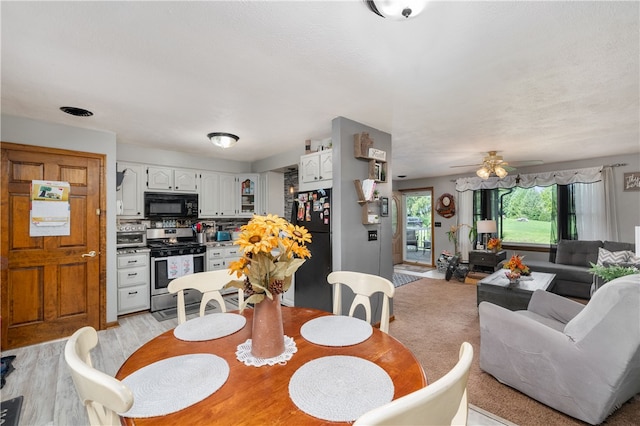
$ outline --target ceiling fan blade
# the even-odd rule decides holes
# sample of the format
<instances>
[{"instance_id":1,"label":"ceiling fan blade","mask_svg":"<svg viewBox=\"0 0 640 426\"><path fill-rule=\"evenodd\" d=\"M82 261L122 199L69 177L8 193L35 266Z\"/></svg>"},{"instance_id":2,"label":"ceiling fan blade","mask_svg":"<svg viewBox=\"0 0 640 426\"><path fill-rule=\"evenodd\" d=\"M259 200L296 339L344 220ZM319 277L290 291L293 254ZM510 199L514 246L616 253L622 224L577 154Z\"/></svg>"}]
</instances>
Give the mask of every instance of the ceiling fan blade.
<instances>
[{"instance_id":1,"label":"ceiling fan blade","mask_svg":"<svg viewBox=\"0 0 640 426\"><path fill-rule=\"evenodd\" d=\"M478 167L484 165L482 164L468 164L466 165L458 165L450 166L450 168L455 168L472 167Z\"/></svg>"},{"instance_id":2,"label":"ceiling fan blade","mask_svg":"<svg viewBox=\"0 0 640 426\"><path fill-rule=\"evenodd\" d=\"M544 164L545 163L541 160L528 160L524 161L517 161L510 163L513 166L520 167L524 167Z\"/></svg>"}]
</instances>

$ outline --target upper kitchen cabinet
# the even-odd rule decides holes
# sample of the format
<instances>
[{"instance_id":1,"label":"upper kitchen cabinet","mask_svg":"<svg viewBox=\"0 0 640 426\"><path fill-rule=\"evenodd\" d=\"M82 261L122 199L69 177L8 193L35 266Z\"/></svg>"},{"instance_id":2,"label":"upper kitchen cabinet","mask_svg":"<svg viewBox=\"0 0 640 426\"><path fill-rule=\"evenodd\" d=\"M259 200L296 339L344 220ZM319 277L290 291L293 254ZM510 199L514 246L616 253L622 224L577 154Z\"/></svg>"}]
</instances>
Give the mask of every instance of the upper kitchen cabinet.
<instances>
[{"instance_id":1,"label":"upper kitchen cabinet","mask_svg":"<svg viewBox=\"0 0 640 426\"><path fill-rule=\"evenodd\" d=\"M243 217L246 216L250 217L257 213L260 213L260 205L259 188L260 186L258 174L241 174L236 176L236 190L239 195L238 215Z\"/></svg>"},{"instance_id":2,"label":"upper kitchen cabinet","mask_svg":"<svg viewBox=\"0 0 640 426\"><path fill-rule=\"evenodd\" d=\"M170 167L147 166L147 189L150 190L188 192L197 192L198 186L198 178L199 174L194 170L168 168Z\"/></svg>"},{"instance_id":3,"label":"upper kitchen cabinet","mask_svg":"<svg viewBox=\"0 0 640 426\"><path fill-rule=\"evenodd\" d=\"M117 162L117 173L123 173L123 178L121 184L117 189L116 195L117 205L117 215L122 217L141 218L144 216L144 200L143 195L145 179L145 169L143 165L131 163Z\"/></svg>"},{"instance_id":4,"label":"upper kitchen cabinet","mask_svg":"<svg viewBox=\"0 0 640 426\"><path fill-rule=\"evenodd\" d=\"M260 173L260 176L260 213L261 215L274 214L283 217L284 215L284 173L270 172Z\"/></svg>"},{"instance_id":5,"label":"upper kitchen cabinet","mask_svg":"<svg viewBox=\"0 0 640 426\"><path fill-rule=\"evenodd\" d=\"M232 174L213 172L202 172L200 175L199 200L199 217L204 218L227 217L232 217L237 216L238 208L238 194L236 190L237 184L236 176Z\"/></svg>"},{"instance_id":6,"label":"upper kitchen cabinet","mask_svg":"<svg viewBox=\"0 0 640 426\"><path fill-rule=\"evenodd\" d=\"M332 185L332 159L333 151L329 149L301 156L299 171L299 189L303 191L322 188L330 188Z\"/></svg>"}]
</instances>

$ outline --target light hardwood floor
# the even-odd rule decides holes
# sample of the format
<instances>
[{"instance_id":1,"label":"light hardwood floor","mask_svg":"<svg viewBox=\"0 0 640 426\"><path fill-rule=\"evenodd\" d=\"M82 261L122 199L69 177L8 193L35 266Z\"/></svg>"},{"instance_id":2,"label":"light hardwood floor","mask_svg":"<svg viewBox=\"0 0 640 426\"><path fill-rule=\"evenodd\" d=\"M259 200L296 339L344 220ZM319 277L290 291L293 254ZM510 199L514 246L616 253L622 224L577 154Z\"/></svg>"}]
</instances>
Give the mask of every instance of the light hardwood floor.
<instances>
[{"instance_id":1,"label":"light hardwood floor","mask_svg":"<svg viewBox=\"0 0 640 426\"><path fill-rule=\"evenodd\" d=\"M0 393L3 401L22 395L24 396L20 420L20 426L31 426L54 425L59 426L84 425L88 424L88 418L85 410L79 399L64 359L64 349L66 338L41 344L5 351L1 356L16 355L14 363L15 369L7 378L7 383ZM177 326L177 319L170 319L159 322L149 312L136 315L118 318L121 326L98 332L99 342L97 346L92 352L92 359L94 367L110 375L115 375L120 366L135 350L154 337ZM502 426L509 422L501 422L491 418L489 413L484 413L473 406L469 414L469 425ZM190 314L187 319L194 318L198 314ZM215 309L207 312L215 312L220 310ZM229 309L238 309L231 305Z\"/></svg>"}]
</instances>

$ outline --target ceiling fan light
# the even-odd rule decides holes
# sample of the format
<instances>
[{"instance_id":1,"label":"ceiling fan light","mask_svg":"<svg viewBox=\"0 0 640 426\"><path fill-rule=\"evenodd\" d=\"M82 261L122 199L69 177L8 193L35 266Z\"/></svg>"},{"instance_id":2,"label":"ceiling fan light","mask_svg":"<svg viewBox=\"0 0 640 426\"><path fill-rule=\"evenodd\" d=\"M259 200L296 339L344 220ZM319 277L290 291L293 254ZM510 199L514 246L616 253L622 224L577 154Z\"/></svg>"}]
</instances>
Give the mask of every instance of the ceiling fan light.
<instances>
[{"instance_id":1,"label":"ceiling fan light","mask_svg":"<svg viewBox=\"0 0 640 426\"><path fill-rule=\"evenodd\" d=\"M236 144L239 139L239 137L233 134L221 132L215 132L207 134L207 136L214 145L224 149L229 148Z\"/></svg>"},{"instance_id":2,"label":"ceiling fan light","mask_svg":"<svg viewBox=\"0 0 640 426\"><path fill-rule=\"evenodd\" d=\"M497 166L494 171L496 175L500 178L504 178L508 173L503 167L499 166Z\"/></svg>"},{"instance_id":3,"label":"ceiling fan light","mask_svg":"<svg viewBox=\"0 0 640 426\"><path fill-rule=\"evenodd\" d=\"M428 0L365 0L369 8L375 13L385 18L393 20L404 20L415 17L422 12L425 8Z\"/></svg>"},{"instance_id":4,"label":"ceiling fan light","mask_svg":"<svg viewBox=\"0 0 640 426\"><path fill-rule=\"evenodd\" d=\"M484 166L479 169L476 171L477 176L483 179L488 179L490 175L490 171L485 167Z\"/></svg>"}]
</instances>

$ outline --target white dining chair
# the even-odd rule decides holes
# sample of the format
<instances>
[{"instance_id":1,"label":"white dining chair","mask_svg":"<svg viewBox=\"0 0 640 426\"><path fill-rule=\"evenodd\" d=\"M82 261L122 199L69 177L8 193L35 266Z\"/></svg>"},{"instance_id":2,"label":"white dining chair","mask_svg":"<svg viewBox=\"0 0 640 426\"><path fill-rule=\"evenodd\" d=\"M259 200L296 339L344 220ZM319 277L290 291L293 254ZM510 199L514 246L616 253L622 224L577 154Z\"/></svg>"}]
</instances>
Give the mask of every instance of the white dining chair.
<instances>
[{"instance_id":1,"label":"white dining chair","mask_svg":"<svg viewBox=\"0 0 640 426\"><path fill-rule=\"evenodd\" d=\"M230 275L228 269L223 269L214 271L200 272L182 276L171 281L167 288L170 293L177 293L177 315L179 324L186 322L186 312L184 296L185 290L194 289L200 291L202 294L200 305L199 315L204 316L207 304L211 301L216 301L220 307L222 313L227 311L225 302L221 292L224 286L231 281L238 280L245 280L244 275L238 279L235 274ZM242 309L244 302L244 293L242 289L238 289L237 293L239 308Z\"/></svg>"},{"instance_id":2,"label":"white dining chair","mask_svg":"<svg viewBox=\"0 0 640 426\"><path fill-rule=\"evenodd\" d=\"M349 311L349 316L353 316L357 306L362 305L364 308L367 322L371 323L371 303L370 298L375 293L381 292L383 295L383 300L380 325L380 330L388 334L389 330L390 313L389 300L395 295L395 288L391 281L379 276L364 273L349 271L334 271L328 275L327 280L329 284L333 285L333 315L342 315L342 296L341 285L345 285L349 287L355 295Z\"/></svg>"},{"instance_id":3,"label":"white dining chair","mask_svg":"<svg viewBox=\"0 0 640 426\"><path fill-rule=\"evenodd\" d=\"M78 394L87 411L90 425L94 426L111 425L121 425L120 419L117 413L123 413L129 410L133 404L133 394L130 389L119 380L96 369L92 365L90 351L98 344L98 337L95 329L88 326L76 331L68 340L65 347L65 360L71 371L71 375Z\"/></svg>"},{"instance_id":4,"label":"white dining chair","mask_svg":"<svg viewBox=\"0 0 640 426\"><path fill-rule=\"evenodd\" d=\"M468 403L466 386L473 357L473 348L469 342L463 342L460 349L458 362L449 372L439 379L423 388L372 410L364 414L354 422L354 426L391 425L395 426L408 425L466 425L468 416Z\"/></svg>"}]
</instances>

